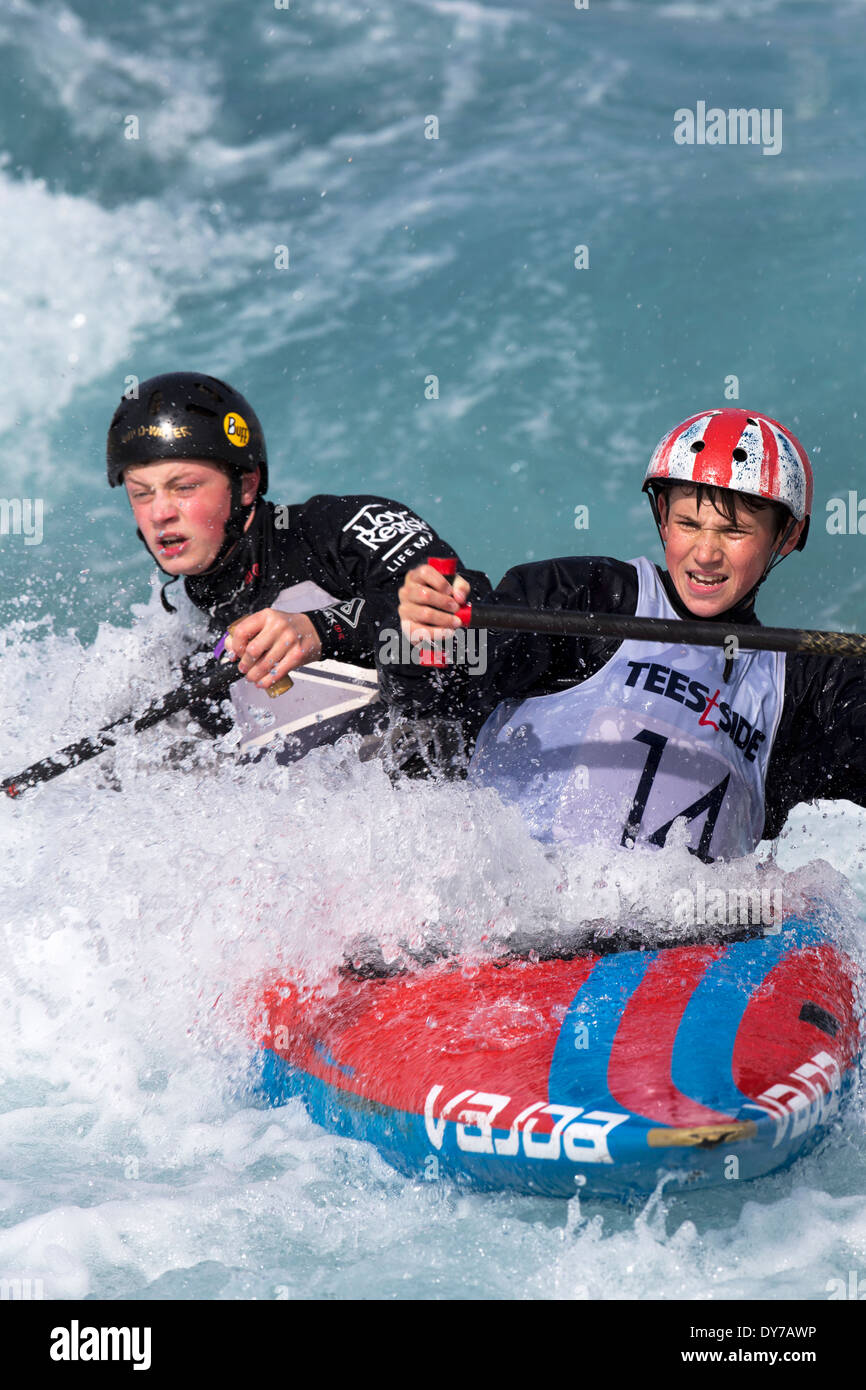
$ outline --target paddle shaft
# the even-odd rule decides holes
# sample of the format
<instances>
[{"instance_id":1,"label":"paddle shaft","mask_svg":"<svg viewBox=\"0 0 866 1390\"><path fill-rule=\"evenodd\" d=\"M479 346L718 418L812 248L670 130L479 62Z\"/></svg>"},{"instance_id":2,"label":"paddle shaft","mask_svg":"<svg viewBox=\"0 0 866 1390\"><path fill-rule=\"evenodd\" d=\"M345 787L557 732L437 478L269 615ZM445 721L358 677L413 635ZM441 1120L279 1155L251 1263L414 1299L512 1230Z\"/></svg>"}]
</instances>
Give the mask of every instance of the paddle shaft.
<instances>
[{"instance_id":1,"label":"paddle shaft","mask_svg":"<svg viewBox=\"0 0 866 1390\"><path fill-rule=\"evenodd\" d=\"M156 724L189 705L194 698L220 697L241 674L235 662L214 666L195 679L186 681L182 685L159 698L137 716L132 713L122 716L99 731L95 736L82 738L50 757L35 763L21 772L0 782L0 789L12 798L37 784L49 781L72 768L97 756L116 743L115 731L121 731L128 727L134 732L139 732Z\"/></svg>"},{"instance_id":2,"label":"paddle shaft","mask_svg":"<svg viewBox=\"0 0 866 1390\"><path fill-rule=\"evenodd\" d=\"M465 626L481 629L539 632L553 635L594 636L700 646L726 647L731 642L736 650L773 650L866 658L866 634L729 624L689 619L660 619L625 615L599 614L482 603L474 603L459 611Z\"/></svg>"},{"instance_id":3,"label":"paddle shaft","mask_svg":"<svg viewBox=\"0 0 866 1390\"><path fill-rule=\"evenodd\" d=\"M529 608L520 606L479 603L465 606L458 613L465 626L482 629L537 632L553 635L590 636L726 648L734 643L734 650L775 650L866 659L866 634L714 623L691 619L664 619ZM92 737L86 737L0 782L0 791L12 797L101 754L116 743L114 732L130 727L136 733L154 725L188 705L192 699L221 696L241 674L234 663L218 665L161 697L138 716L130 713L112 722Z\"/></svg>"}]
</instances>

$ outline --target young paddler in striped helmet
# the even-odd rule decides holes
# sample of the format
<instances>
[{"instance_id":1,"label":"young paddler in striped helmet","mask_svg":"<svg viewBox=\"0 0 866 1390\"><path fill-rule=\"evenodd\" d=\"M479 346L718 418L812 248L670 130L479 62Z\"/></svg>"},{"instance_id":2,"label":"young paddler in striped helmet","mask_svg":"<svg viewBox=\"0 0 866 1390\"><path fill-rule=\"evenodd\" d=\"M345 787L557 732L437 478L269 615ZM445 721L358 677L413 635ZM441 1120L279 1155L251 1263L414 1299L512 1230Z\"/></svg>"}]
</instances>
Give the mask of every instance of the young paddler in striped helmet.
<instances>
[{"instance_id":1,"label":"young paddler in striped helmet","mask_svg":"<svg viewBox=\"0 0 866 1390\"><path fill-rule=\"evenodd\" d=\"M862 661L835 657L675 645L638 641L489 631L485 667L458 663L432 675L417 665L383 665L380 680L388 700L404 711L461 712L480 729L469 774L521 808L533 833L542 839L662 846L678 820L685 829L689 847L704 860L739 856L779 833L793 805L821 797L843 798L866 805L866 675ZM694 415L667 434L654 451L644 480L664 548L665 568L641 557L627 561L588 555L516 566L500 582L493 599L509 604L666 618L698 618L720 624L756 624L755 603L760 586L776 563L806 543L812 500L812 473L806 451L791 431L766 415L726 407ZM448 580L427 564L411 569L400 591L400 616L407 632L430 640L459 626L455 612L471 590L467 579Z\"/></svg>"}]
</instances>

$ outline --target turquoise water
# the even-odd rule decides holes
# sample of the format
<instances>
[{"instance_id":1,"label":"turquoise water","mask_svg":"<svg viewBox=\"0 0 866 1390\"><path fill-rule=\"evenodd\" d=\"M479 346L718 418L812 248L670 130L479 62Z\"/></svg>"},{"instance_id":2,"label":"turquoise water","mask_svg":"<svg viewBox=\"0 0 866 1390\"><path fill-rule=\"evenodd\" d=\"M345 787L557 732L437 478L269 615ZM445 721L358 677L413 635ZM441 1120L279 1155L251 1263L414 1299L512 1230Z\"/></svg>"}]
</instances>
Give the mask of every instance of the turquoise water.
<instances>
[{"instance_id":1,"label":"turquoise water","mask_svg":"<svg viewBox=\"0 0 866 1390\"><path fill-rule=\"evenodd\" d=\"M858 0L703 0L699 3L482 4L450 0L250 6L245 0L130 6L97 0L52 6L17 0L0 11L4 81L0 90L0 497L43 500L43 541L0 535L2 775L166 686L179 632L151 602L151 565L135 537L124 499L104 484L104 432L129 376L190 367L225 376L251 398L267 432L275 501L298 501L318 491L374 490L412 504L494 580L513 562L573 552L656 555L657 541L639 483L654 442L679 418L724 401L725 378L739 377L739 402L790 424L814 457L817 511L808 548L769 580L760 610L766 622L863 627L864 536L827 533L827 502L862 486L862 368L866 6ZM332 962L358 926L452 915L469 902L468 944L516 889L499 877L503 838L512 835L522 919L549 911L550 871L496 814L453 791L413 790L411 817L378 776L322 755L272 789L241 783L224 767L168 774L160 732L118 754L119 793L85 770L0 811L5 844L3 1015L12 1043L6 1070L0 1266L44 1277L59 1295L240 1296L302 1286L343 1297L357 1290L362 1266L377 1292L553 1296L824 1297L825 1283L866 1261L866 1185L861 1120L851 1120L843 1146L744 1193L674 1199L667 1226L619 1212L576 1227L556 1205L457 1198L410 1187L357 1147L321 1136L295 1109L268 1118L242 1108L231 1081L243 1055L238 1033L201 1024L200 1009L280 958ZM674 110L697 105L782 109L783 151L674 144ZM828 864L850 877L862 908L860 811L806 812L791 824L786 866ZM431 795L464 825L460 855L422 888L407 867L424 857ZM573 268L577 245L589 247L589 269ZM589 530L573 528L579 504L589 506ZM275 269L275 247L289 247L289 269ZM439 377L439 399L424 399L429 375Z\"/></svg>"},{"instance_id":2,"label":"turquoise water","mask_svg":"<svg viewBox=\"0 0 866 1390\"><path fill-rule=\"evenodd\" d=\"M741 402L790 423L816 457L817 511L858 484L862 440L859 333L864 314L863 163L866 104L860 70L866 19L863 3L622 3L613 5L412 3L295 5L287 11L241 3L41 6L23 1L0 16L7 57L0 115L3 274L7 329L2 354L3 495L43 496L46 534L41 547L3 542L3 570L18 584L76 585L72 621L102 616L122 583L141 597L149 572L120 497L102 483L104 433L127 376L191 366L226 376L253 400L270 442L274 498L296 500L321 490L375 489L415 505L496 579L514 561L574 550L631 555L656 544L638 484L653 444L678 419L722 400L726 376L738 375ZM862 540L827 536L819 522L807 556L792 561L766 594L766 620L858 623ZM783 109L783 153L767 158L758 147L676 146L672 112L697 103ZM574 533L575 505L590 506L590 530ZM574 270L574 246L589 246L589 269ZM274 269L275 246L289 246L289 269ZM424 139L426 116L439 117L439 140ZM425 400L424 380L439 376L439 400ZM139 140L125 139L128 116L139 118ZM123 622L128 595L110 612Z\"/></svg>"}]
</instances>

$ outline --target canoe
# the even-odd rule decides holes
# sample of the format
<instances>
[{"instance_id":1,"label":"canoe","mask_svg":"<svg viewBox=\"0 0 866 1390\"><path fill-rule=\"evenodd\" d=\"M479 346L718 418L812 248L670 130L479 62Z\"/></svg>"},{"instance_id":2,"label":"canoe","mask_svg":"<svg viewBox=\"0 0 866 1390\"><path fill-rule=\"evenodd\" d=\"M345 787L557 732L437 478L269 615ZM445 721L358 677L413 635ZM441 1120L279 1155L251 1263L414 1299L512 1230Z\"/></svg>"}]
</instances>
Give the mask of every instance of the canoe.
<instances>
[{"instance_id":1,"label":"canoe","mask_svg":"<svg viewBox=\"0 0 866 1390\"><path fill-rule=\"evenodd\" d=\"M422 969L366 979L349 968L314 986L300 978L270 981L256 1009L257 1083L266 1103L277 1106L298 1095L316 1123L335 1133L373 1144L388 1163L412 1179L447 1179L463 1187L569 1197L577 1191L622 1197L652 1191L663 1174L700 1186L758 1177L784 1167L828 1135L858 1075L862 1046L857 967L833 942L817 912L736 941L670 946L657 950L585 951L567 959L450 959Z\"/></svg>"}]
</instances>

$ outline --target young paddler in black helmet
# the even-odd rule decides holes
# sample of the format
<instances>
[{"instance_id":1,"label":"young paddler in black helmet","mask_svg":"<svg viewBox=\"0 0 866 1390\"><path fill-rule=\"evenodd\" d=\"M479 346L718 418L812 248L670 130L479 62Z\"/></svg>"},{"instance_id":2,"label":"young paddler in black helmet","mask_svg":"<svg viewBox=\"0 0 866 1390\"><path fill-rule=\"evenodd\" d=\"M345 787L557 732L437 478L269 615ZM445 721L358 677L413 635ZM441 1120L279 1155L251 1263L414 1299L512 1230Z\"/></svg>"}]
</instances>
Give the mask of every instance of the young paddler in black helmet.
<instances>
[{"instance_id":1,"label":"young paddler in black helmet","mask_svg":"<svg viewBox=\"0 0 866 1390\"><path fill-rule=\"evenodd\" d=\"M232 702L248 748L289 734L288 756L297 756L315 743L331 741L349 726L368 732L381 720L381 707L368 708L376 696L375 655L378 628L392 620L397 590L407 569L429 555L454 556L454 551L420 516L399 502L372 495L317 495L304 503L280 507L267 500L268 466L263 429L249 402L228 384L205 374L178 371L143 381L134 399L123 398L112 419L107 444L108 480L112 487L124 484L141 539L171 583L182 578L191 603L208 614L216 637L234 623L230 644L247 680L232 687ZM315 668L299 673L292 690L270 700L267 690L312 662ZM207 724L213 733L230 726L211 717Z\"/></svg>"}]
</instances>

